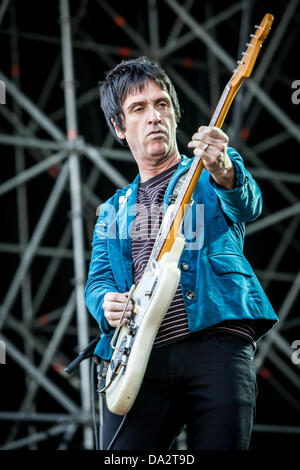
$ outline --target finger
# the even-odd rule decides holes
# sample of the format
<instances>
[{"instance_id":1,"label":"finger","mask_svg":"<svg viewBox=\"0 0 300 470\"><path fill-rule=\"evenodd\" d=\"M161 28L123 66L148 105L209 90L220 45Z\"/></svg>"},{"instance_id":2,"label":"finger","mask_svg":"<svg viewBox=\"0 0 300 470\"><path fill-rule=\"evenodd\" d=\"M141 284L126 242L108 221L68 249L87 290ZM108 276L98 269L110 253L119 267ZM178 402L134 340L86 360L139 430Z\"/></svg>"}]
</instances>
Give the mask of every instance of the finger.
<instances>
[{"instance_id":1,"label":"finger","mask_svg":"<svg viewBox=\"0 0 300 470\"><path fill-rule=\"evenodd\" d=\"M129 318L132 314L132 312L130 311L126 311L125 310L124 315L123 314L123 312L120 312L110 311L109 310L105 312L105 316L111 320L115 321L119 321L119 320L122 316L123 315L124 317L125 318Z\"/></svg>"},{"instance_id":2,"label":"finger","mask_svg":"<svg viewBox=\"0 0 300 470\"><path fill-rule=\"evenodd\" d=\"M220 128L214 127L209 127L207 131L207 135L214 139L221 140L225 142L228 142L229 138L228 137Z\"/></svg>"},{"instance_id":3,"label":"finger","mask_svg":"<svg viewBox=\"0 0 300 470\"><path fill-rule=\"evenodd\" d=\"M212 137L208 135L205 133L201 132L197 132L192 135L191 141L202 142L205 144L209 144L213 143L214 139L210 138Z\"/></svg>"},{"instance_id":4,"label":"finger","mask_svg":"<svg viewBox=\"0 0 300 470\"><path fill-rule=\"evenodd\" d=\"M110 321L109 323L111 327L115 328L119 325L119 321ZM127 320L128 319L124 319L123 321L122 319L121 326L124 326L126 324Z\"/></svg>"},{"instance_id":5,"label":"finger","mask_svg":"<svg viewBox=\"0 0 300 470\"><path fill-rule=\"evenodd\" d=\"M127 292L123 293L118 292L114 291L116 292L107 292L104 297L106 299L112 301L126 301L128 297L128 293Z\"/></svg>"},{"instance_id":6,"label":"finger","mask_svg":"<svg viewBox=\"0 0 300 470\"><path fill-rule=\"evenodd\" d=\"M198 133L193 134L192 138L190 143L195 142L212 145L223 144L227 144L228 140L228 138L227 137L219 136L215 136L197 132Z\"/></svg>"},{"instance_id":7,"label":"finger","mask_svg":"<svg viewBox=\"0 0 300 470\"><path fill-rule=\"evenodd\" d=\"M191 144L191 148L195 149L193 151L194 155L200 156L203 158L212 157L215 159L222 157L226 148L226 144L224 143L212 144L202 144L197 143L199 144L197 145Z\"/></svg>"},{"instance_id":8,"label":"finger","mask_svg":"<svg viewBox=\"0 0 300 470\"><path fill-rule=\"evenodd\" d=\"M204 150L209 147L212 148L216 147L222 150L227 143L222 138L222 140L214 138L208 136L204 136L200 133L196 133L192 136L192 140L188 143L188 147L190 148L194 148L198 147L203 149Z\"/></svg>"},{"instance_id":9,"label":"finger","mask_svg":"<svg viewBox=\"0 0 300 470\"><path fill-rule=\"evenodd\" d=\"M104 314L107 321L110 326L115 327L119 325L120 320L122 316L122 314L117 314L114 312L105 312L105 314ZM121 323L122 326L125 325L128 320L131 316L131 312L125 312Z\"/></svg>"},{"instance_id":10,"label":"finger","mask_svg":"<svg viewBox=\"0 0 300 470\"><path fill-rule=\"evenodd\" d=\"M208 153L208 149L205 151L199 148L195 148L193 151L194 155L196 156L200 156L206 166L208 165L212 165L217 159L217 157ZM209 151L210 153L210 150Z\"/></svg>"},{"instance_id":11,"label":"finger","mask_svg":"<svg viewBox=\"0 0 300 470\"><path fill-rule=\"evenodd\" d=\"M106 310L108 311L104 312L104 315L109 324L112 326L119 323L120 319L122 316L123 312L117 312ZM131 312L126 311L123 316L123 319L122 324L125 324L127 320L127 319L131 317Z\"/></svg>"},{"instance_id":12,"label":"finger","mask_svg":"<svg viewBox=\"0 0 300 470\"><path fill-rule=\"evenodd\" d=\"M220 140L224 140L222 141L228 142L229 139L226 133L224 132L219 128L211 126L201 126L194 135L198 135L197 138L198 139L200 134L203 138L210 138Z\"/></svg>"},{"instance_id":13,"label":"finger","mask_svg":"<svg viewBox=\"0 0 300 470\"><path fill-rule=\"evenodd\" d=\"M124 309L127 301L122 302L118 302L104 301L103 304L103 309L109 311L122 312ZM133 308L133 306L132 301L129 301L127 306L126 310L132 310Z\"/></svg>"},{"instance_id":14,"label":"finger","mask_svg":"<svg viewBox=\"0 0 300 470\"><path fill-rule=\"evenodd\" d=\"M116 328L119 324L119 320L117 320L107 319L108 322L111 327ZM123 326L126 324L127 320L128 319L123 319L121 323L122 327Z\"/></svg>"},{"instance_id":15,"label":"finger","mask_svg":"<svg viewBox=\"0 0 300 470\"><path fill-rule=\"evenodd\" d=\"M202 140L193 140L189 142L188 145L189 148L197 148L197 147L203 150L204 151L207 145L211 145L210 142Z\"/></svg>"},{"instance_id":16,"label":"finger","mask_svg":"<svg viewBox=\"0 0 300 470\"><path fill-rule=\"evenodd\" d=\"M105 294L104 298L104 302L116 302L123 303L125 304L128 300L128 294L126 293L113 292L109 292Z\"/></svg>"}]
</instances>

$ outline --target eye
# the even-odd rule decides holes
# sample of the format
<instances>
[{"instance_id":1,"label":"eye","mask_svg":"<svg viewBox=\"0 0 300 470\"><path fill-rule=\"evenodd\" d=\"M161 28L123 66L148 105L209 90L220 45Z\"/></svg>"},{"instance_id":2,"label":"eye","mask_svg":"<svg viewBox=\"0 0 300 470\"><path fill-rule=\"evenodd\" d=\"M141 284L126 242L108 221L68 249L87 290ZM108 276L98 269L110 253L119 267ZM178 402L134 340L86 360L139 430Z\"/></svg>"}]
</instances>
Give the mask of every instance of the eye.
<instances>
[{"instance_id":1,"label":"eye","mask_svg":"<svg viewBox=\"0 0 300 470\"><path fill-rule=\"evenodd\" d=\"M143 111L144 108L140 106L135 108L134 107L134 112L139 112Z\"/></svg>"}]
</instances>

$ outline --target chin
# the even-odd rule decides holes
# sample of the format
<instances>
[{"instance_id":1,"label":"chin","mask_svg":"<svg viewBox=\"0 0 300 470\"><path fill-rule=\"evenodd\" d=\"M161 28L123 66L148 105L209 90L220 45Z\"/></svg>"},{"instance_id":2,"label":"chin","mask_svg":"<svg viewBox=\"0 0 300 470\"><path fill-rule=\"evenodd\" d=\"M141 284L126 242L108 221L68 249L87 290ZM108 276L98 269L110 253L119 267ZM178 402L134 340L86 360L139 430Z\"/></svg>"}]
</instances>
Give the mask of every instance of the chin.
<instances>
[{"instance_id":1,"label":"chin","mask_svg":"<svg viewBox=\"0 0 300 470\"><path fill-rule=\"evenodd\" d=\"M149 153L150 153L151 156L156 157L154 156L161 157L166 155L169 153L169 149L164 145L159 145L155 146L154 146Z\"/></svg>"}]
</instances>

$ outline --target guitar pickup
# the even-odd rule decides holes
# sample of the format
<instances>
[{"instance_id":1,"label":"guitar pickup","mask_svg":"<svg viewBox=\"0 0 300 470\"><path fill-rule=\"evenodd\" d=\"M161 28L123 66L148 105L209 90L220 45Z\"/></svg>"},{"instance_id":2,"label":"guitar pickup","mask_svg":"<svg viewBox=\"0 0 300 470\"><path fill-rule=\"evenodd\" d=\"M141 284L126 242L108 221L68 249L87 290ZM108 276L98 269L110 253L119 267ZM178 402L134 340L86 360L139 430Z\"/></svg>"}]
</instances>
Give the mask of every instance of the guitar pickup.
<instances>
[{"instance_id":1,"label":"guitar pickup","mask_svg":"<svg viewBox=\"0 0 300 470\"><path fill-rule=\"evenodd\" d=\"M154 291L158 281L158 279L156 278L151 288L151 290L146 290L144 293L145 296L151 297Z\"/></svg>"}]
</instances>

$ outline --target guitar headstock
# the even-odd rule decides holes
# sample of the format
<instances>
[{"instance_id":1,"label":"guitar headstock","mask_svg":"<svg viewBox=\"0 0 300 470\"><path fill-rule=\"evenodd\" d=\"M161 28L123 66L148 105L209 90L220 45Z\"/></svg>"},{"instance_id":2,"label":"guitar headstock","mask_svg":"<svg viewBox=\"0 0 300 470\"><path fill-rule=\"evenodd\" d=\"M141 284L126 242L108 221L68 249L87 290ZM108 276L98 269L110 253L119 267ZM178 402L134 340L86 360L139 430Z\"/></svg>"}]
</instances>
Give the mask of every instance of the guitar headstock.
<instances>
[{"instance_id":1,"label":"guitar headstock","mask_svg":"<svg viewBox=\"0 0 300 470\"><path fill-rule=\"evenodd\" d=\"M242 54L242 58L238 62L238 67L234 71L232 78L230 79L230 83L232 87L239 87L244 79L250 76L260 49L271 28L273 21L274 17L270 14L266 14L259 25L255 25L255 33L250 35L251 40L246 44L247 48Z\"/></svg>"}]
</instances>

